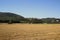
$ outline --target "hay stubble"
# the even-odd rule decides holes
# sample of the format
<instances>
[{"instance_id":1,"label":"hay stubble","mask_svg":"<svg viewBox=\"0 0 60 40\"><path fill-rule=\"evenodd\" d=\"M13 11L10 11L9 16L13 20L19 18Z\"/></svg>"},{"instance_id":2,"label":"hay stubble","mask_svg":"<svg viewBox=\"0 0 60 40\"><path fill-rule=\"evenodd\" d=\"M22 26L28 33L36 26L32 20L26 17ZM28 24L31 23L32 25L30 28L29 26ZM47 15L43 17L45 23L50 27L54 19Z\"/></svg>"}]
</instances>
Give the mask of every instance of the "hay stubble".
<instances>
[{"instance_id":1,"label":"hay stubble","mask_svg":"<svg viewBox=\"0 0 60 40\"><path fill-rule=\"evenodd\" d=\"M60 40L60 24L1 24L0 27L0 40Z\"/></svg>"}]
</instances>

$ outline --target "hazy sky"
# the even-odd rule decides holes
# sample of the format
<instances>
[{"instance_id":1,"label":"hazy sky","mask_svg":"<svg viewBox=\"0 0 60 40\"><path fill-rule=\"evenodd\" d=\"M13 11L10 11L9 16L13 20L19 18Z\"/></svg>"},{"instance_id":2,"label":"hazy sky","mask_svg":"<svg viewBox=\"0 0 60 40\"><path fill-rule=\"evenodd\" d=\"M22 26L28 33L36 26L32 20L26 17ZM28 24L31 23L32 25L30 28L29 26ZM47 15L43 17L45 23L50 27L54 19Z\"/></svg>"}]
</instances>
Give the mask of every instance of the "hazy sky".
<instances>
[{"instance_id":1,"label":"hazy sky","mask_svg":"<svg viewBox=\"0 0 60 40\"><path fill-rule=\"evenodd\" d=\"M60 16L60 0L0 0L0 11L7 12L11 12L21 15L25 17L33 17L36 18L34 17L39 18L51 17L55 17L59 18Z\"/></svg>"}]
</instances>

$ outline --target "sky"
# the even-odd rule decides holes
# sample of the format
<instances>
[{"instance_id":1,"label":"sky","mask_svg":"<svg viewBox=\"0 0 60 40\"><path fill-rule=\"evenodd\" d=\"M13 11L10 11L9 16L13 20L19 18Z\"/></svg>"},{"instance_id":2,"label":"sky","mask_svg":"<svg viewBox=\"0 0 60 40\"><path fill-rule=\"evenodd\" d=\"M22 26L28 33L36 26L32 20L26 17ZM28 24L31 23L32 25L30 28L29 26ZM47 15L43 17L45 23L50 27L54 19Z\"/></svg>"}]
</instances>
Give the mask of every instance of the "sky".
<instances>
[{"instance_id":1,"label":"sky","mask_svg":"<svg viewBox=\"0 0 60 40\"><path fill-rule=\"evenodd\" d=\"M30 18L28 17L35 18L48 18L46 17L52 18L50 17L56 18L60 18L60 0L0 0L0 12L10 12L21 15L22 16L26 17Z\"/></svg>"}]
</instances>

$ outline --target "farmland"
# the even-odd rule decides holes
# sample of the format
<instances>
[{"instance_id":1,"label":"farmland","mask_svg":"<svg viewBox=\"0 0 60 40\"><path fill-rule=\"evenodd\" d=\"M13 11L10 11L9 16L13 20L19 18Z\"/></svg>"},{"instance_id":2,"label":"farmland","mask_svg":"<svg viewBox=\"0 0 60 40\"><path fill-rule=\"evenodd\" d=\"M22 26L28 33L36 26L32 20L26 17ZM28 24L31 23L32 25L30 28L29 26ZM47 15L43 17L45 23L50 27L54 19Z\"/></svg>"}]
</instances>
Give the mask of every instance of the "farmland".
<instances>
[{"instance_id":1,"label":"farmland","mask_svg":"<svg viewBox=\"0 0 60 40\"><path fill-rule=\"evenodd\" d=\"M0 24L0 40L60 40L60 24Z\"/></svg>"}]
</instances>

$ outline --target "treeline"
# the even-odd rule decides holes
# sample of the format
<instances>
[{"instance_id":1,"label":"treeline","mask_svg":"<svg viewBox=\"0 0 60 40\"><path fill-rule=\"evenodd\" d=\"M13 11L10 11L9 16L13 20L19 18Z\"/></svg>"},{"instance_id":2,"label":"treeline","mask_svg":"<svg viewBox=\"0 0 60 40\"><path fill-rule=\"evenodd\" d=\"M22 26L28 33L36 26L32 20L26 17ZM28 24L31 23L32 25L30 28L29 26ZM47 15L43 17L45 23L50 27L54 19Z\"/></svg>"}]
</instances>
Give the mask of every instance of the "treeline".
<instances>
[{"instance_id":1,"label":"treeline","mask_svg":"<svg viewBox=\"0 0 60 40\"><path fill-rule=\"evenodd\" d=\"M10 23L8 24L17 23L23 23L36 24L46 24L44 23L51 24L60 23L60 19L58 18L40 18L42 19L36 18L24 18L23 16L12 13L8 12L0 12L0 23Z\"/></svg>"},{"instance_id":2,"label":"treeline","mask_svg":"<svg viewBox=\"0 0 60 40\"><path fill-rule=\"evenodd\" d=\"M30 21L25 21L28 23L34 23L32 24L36 23L39 24L37 23L43 24L47 24L45 23L50 24L60 23L60 19L58 18L43 18L39 19L35 18L25 18Z\"/></svg>"}]
</instances>

